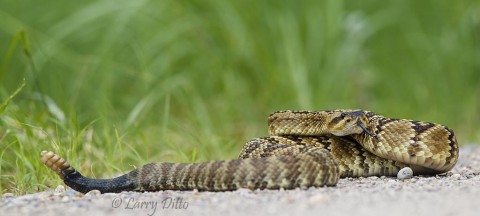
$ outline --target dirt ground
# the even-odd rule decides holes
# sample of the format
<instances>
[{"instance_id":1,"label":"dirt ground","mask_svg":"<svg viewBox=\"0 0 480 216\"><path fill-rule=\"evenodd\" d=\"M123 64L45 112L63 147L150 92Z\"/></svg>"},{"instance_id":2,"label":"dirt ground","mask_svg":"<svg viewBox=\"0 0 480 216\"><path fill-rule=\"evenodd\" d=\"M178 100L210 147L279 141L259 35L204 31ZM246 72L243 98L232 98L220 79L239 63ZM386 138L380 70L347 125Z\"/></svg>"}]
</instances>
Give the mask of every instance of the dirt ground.
<instances>
[{"instance_id":1,"label":"dirt ground","mask_svg":"<svg viewBox=\"0 0 480 216\"><path fill-rule=\"evenodd\" d=\"M442 175L426 177L418 176L405 180L399 180L395 178L379 177L341 179L336 187L330 187L289 190L262 190L252 191L245 189L229 192L200 192L192 191L184 192L168 191L145 193L124 192L119 194L90 194L84 195L67 188L65 192L62 187L38 193L15 197L10 194L4 194L0 200L0 212L5 215L40 215L44 216L73 214L93 216L111 214L122 215L275 215L389 215L417 216L422 215L479 215L480 209L480 145L469 145L460 148L460 158L456 167L452 171Z\"/></svg>"}]
</instances>

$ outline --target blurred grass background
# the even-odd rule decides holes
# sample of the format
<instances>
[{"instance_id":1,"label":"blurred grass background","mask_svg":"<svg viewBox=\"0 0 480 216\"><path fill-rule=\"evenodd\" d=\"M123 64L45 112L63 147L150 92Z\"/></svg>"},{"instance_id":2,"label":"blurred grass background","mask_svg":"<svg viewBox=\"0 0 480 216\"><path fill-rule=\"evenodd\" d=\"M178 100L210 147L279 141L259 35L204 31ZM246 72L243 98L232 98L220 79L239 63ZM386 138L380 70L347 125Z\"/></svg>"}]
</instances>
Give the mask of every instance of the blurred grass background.
<instances>
[{"instance_id":1,"label":"blurred grass background","mask_svg":"<svg viewBox=\"0 0 480 216\"><path fill-rule=\"evenodd\" d=\"M137 0L65 1L1 0L0 5L0 104L7 100L25 79L26 85L0 115L0 193L11 192L18 194L38 191L61 184L61 180L39 163L40 150L53 150L67 158L86 175L97 177L110 177L151 161L188 162L235 158L246 140L267 135L266 120L269 113L276 110L291 109L319 110L343 108L358 108L375 111L385 116L432 121L447 125L455 130L461 144L480 142L480 99L480 1L415 1L340 1L267 1L171 0L155 1Z\"/></svg>"}]
</instances>

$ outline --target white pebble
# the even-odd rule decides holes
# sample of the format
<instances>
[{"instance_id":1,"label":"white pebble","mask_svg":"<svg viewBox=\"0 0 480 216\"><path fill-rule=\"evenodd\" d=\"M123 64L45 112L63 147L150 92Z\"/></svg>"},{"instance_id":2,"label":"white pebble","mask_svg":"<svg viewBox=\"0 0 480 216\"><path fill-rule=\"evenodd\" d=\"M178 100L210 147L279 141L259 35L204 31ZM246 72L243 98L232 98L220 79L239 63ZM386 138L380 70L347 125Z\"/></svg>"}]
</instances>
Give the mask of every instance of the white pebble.
<instances>
[{"instance_id":1,"label":"white pebble","mask_svg":"<svg viewBox=\"0 0 480 216\"><path fill-rule=\"evenodd\" d=\"M99 190L92 190L88 192L84 195L87 197L99 196L101 193Z\"/></svg>"},{"instance_id":2,"label":"white pebble","mask_svg":"<svg viewBox=\"0 0 480 216\"><path fill-rule=\"evenodd\" d=\"M245 188L240 188L235 192L237 192L242 196L247 196L252 194L252 190Z\"/></svg>"},{"instance_id":3,"label":"white pebble","mask_svg":"<svg viewBox=\"0 0 480 216\"><path fill-rule=\"evenodd\" d=\"M461 179L461 175L457 173L455 174L454 175L453 173L452 178L459 180L457 179Z\"/></svg>"},{"instance_id":4,"label":"white pebble","mask_svg":"<svg viewBox=\"0 0 480 216\"><path fill-rule=\"evenodd\" d=\"M397 177L400 180L408 179L413 177L413 170L409 167L405 167L403 168L398 172Z\"/></svg>"},{"instance_id":5,"label":"white pebble","mask_svg":"<svg viewBox=\"0 0 480 216\"><path fill-rule=\"evenodd\" d=\"M59 185L59 187L58 185L54 191L54 195L57 196L64 195L65 191L65 187L63 185Z\"/></svg>"},{"instance_id":6,"label":"white pebble","mask_svg":"<svg viewBox=\"0 0 480 216\"><path fill-rule=\"evenodd\" d=\"M322 203L328 200L328 196L324 194L318 194L316 195L315 195L309 198L308 201L309 204L316 205L320 203Z\"/></svg>"}]
</instances>

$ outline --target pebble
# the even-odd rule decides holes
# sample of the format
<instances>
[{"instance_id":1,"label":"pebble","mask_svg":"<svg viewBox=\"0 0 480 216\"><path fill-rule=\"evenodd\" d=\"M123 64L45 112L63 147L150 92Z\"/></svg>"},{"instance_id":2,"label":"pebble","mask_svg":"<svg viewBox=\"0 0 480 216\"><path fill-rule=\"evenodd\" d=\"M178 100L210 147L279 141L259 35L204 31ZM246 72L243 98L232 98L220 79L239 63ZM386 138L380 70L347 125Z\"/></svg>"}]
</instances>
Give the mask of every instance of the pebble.
<instances>
[{"instance_id":1,"label":"pebble","mask_svg":"<svg viewBox=\"0 0 480 216\"><path fill-rule=\"evenodd\" d=\"M457 179L461 179L461 175L457 173L455 174L454 175L453 173L452 178L459 180Z\"/></svg>"},{"instance_id":2,"label":"pebble","mask_svg":"<svg viewBox=\"0 0 480 216\"><path fill-rule=\"evenodd\" d=\"M69 189L65 191L64 195L67 196L74 197L78 197L80 193L81 194L83 194L72 189Z\"/></svg>"},{"instance_id":3,"label":"pebble","mask_svg":"<svg viewBox=\"0 0 480 216\"><path fill-rule=\"evenodd\" d=\"M403 180L408 179L413 177L413 170L409 167L405 167L403 168L398 172L397 177L399 180Z\"/></svg>"},{"instance_id":4,"label":"pebble","mask_svg":"<svg viewBox=\"0 0 480 216\"><path fill-rule=\"evenodd\" d=\"M62 185L60 185L56 187L55 192L56 193L64 193L65 191L65 187Z\"/></svg>"},{"instance_id":5,"label":"pebble","mask_svg":"<svg viewBox=\"0 0 480 216\"><path fill-rule=\"evenodd\" d=\"M12 193L5 193L1 196L4 198L9 198L14 197L14 194Z\"/></svg>"},{"instance_id":6,"label":"pebble","mask_svg":"<svg viewBox=\"0 0 480 216\"><path fill-rule=\"evenodd\" d=\"M53 194L50 190L49 192L43 192L38 195L38 199L41 200L47 200L52 199L50 198L54 195Z\"/></svg>"},{"instance_id":7,"label":"pebble","mask_svg":"<svg viewBox=\"0 0 480 216\"><path fill-rule=\"evenodd\" d=\"M57 196L64 195L65 191L65 187L63 185L59 185L59 187L58 185L54 191L54 195Z\"/></svg>"},{"instance_id":8,"label":"pebble","mask_svg":"<svg viewBox=\"0 0 480 216\"><path fill-rule=\"evenodd\" d=\"M328 196L324 194L317 194L309 198L307 202L310 204L314 205L324 202L328 200Z\"/></svg>"},{"instance_id":9,"label":"pebble","mask_svg":"<svg viewBox=\"0 0 480 216\"><path fill-rule=\"evenodd\" d=\"M240 194L242 196L246 196L252 194L252 190L245 188L238 188L236 192Z\"/></svg>"},{"instance_id":10,"label":"pebble","mask_svg":"<svg viewBox=\"0 0 480 216\"><path fill-rule=\"evenodd\" d=\"M92 190L88 192L84 195L87 197L99 196L101 193L99 190Z\"/></svg>"}]
</instances>

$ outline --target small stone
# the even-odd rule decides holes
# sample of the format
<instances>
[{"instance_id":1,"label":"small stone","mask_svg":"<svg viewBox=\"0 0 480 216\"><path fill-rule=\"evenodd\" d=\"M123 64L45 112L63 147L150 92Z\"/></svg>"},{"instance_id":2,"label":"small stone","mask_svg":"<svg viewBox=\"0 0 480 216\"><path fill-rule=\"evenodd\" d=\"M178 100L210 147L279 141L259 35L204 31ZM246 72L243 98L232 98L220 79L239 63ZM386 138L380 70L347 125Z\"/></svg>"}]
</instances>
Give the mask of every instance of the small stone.
<instances>
[{"instance_id":1,"label":"small stone","mask_svg":"<svg viewBox=\"0 0 480 216\"><path fill-rule=\"evenodd\" d=\"M67 189L64 193L64 196L76 197L78 195L76 194L81 194L81 193L71 189Z\"/></svg>"},{"instance_id":2,"label":"small stone","mask_svg":"<svg viewBox=\"0 0 480 216\"><path fill-rule=\"evenodd\" d=\"M454 174L450 171L448 172L447 173L446 171L445 176L452 176Z\"/></svg>"},{"instance_id":3,"label":"small stone","mask_svg":"<svg viewBox=\"0 0 480 216\"><path fill-rule=\"evenodd\" d=\"M62 185L60 185L56 187L55 192L56 193L64 193L65 191L65 187Z\"/></svg>"},{"instance_id":4,"label":"small stone","mask_svg":"<svg viewBox=\"0 0 480 216\"><path fill-rule=\"evenodd\" d=\"M14 194L12 193L5 193L1 196L4 198L10 198L14 197Z\"/></svg>"},{"instance_id":5,"label":"small stone","mask_svg":"<svg viewBox=\"0 0 480 216\"><path fill-rule=\"evenodd\" d=\"M457 173L455 174L454 175L453 173L452 178L459 180L457 179L461 179L461 175Z\"/></svg>"},{"instance_id":6,"label":"small stone","mask_svg":"<svg viewBox=\"0 0 480 216\"><path fill-rule=\"evenodd\" d=\"M70 201L70 198L68 196L64 196L61 200L62 202L66 202Z\"/></svg>"},{"instance_id":7,"label":"small stone","mask_svg":"<svg viewBox=\"0 0 480 216\"><path fill-rule=\"evenodd\" d=\"M413 170L409 167L405 167L403 168L398 172L397 177L399 180L403 180L408 179L413 177Z\"/></svg>"},{"instance_id":8,"label":"small stone","mask_svg":"<svg viewBox=\"0 0 480 216\"><path fill-rule=\"evenodd\" d=\"M61 185L59 185L59 187L58 185L54 191L53 195L58 196L64 195L65 191L65 187Z\"/></svg>"},{"instance_id":9,"label":"small stone","mask_svg":"<svg viewBox=\"0 0 480 216\"><path fill-rule=\"evenodd\" d=\"M99 196L101 193L99 190L92 190L87 193L84 195L87 197Z\"/></svg>"},{"instance_id":10,"label":"small stone","mask_svg":"<svg viewBox=\"0 0 480 216\"><path fill-rule=\"evenodd\" d=\"M47 192L42 192L38 197L38 199L43 200L48 200L52 198L54 194L50 191L45 191Z\"/></svg>"},{"instance_id":11,"label":"small stone","mask_svg":"<svg viewBox=\"0 0 480 216\"><path fill-rule=\"evenodd\" d=\"M321 203L322 203L328 200L328 196L327 196L324 194L318 194L313 196L308 199L308 203L314 205Z\"/></svg>"},{"instance_id":12,"label":"small stone","mask_svg":"<svg viewBox=\"0 0 480 216\"><path fill-rule=\"evenodd\" d=\"M252 194L253 192L252 190L245 188L240 188L235 192L239 193L239 195L243 196L247 196Z\"/></svg>"},{"instance_id":13,"label":"small stone","mask_svg":"<svg viewBox=\"0 0 480 216\"><path fill-rule=\"evenodd\" d=\"M386 183L391 184L395 184L397 182L394 180L388 180L388 182Z\"/></svg>"}]
</instances>

